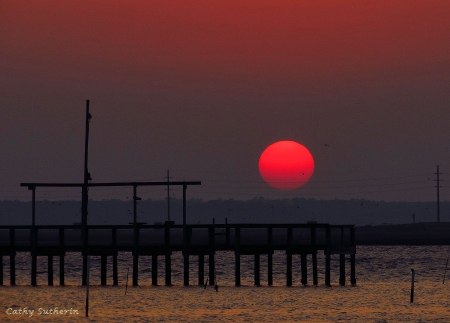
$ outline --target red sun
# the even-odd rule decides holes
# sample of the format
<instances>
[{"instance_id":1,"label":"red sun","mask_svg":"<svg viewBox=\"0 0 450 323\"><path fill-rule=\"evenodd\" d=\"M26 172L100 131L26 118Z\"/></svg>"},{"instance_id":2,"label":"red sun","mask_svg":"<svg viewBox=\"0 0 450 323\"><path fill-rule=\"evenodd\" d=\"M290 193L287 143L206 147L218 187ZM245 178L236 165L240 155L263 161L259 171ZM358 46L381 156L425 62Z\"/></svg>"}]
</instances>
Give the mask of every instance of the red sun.
<instances>
[{"instance_id":1,"label":"red sun","mask_svg":"<svg viewBox=\"0 0 450 323\"><path fill-rule=\"evenodd\" d=\"M271 186L279 189L288 190L298 188L306 184L311 177L314 171L314 159L308 149L302 145L294 141L279 141L272 144L265 149L261 155L259 161L259 170L261 175L265 182Z\"/></svg>"}]
</instances>

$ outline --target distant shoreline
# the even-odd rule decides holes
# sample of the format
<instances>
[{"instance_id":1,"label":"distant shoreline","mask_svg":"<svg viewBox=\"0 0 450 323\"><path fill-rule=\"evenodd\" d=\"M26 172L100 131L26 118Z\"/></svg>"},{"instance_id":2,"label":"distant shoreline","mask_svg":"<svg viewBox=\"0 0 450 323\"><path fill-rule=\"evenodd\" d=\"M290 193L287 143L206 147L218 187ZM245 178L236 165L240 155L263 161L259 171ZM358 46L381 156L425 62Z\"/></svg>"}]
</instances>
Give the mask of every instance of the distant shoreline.
<instances>
[{"instance_id":1,"label":"distant shoreline","mask_svg":"<svg viewBox=\"0 0 450 323\"><path fill-rule=\"evenodd\" d=\"M450 245L450 222L420 222L422 223L408 224L390 224L374 226L359 226L355 227L355 239L357 245Z\"/></svg>"}]
</instances>

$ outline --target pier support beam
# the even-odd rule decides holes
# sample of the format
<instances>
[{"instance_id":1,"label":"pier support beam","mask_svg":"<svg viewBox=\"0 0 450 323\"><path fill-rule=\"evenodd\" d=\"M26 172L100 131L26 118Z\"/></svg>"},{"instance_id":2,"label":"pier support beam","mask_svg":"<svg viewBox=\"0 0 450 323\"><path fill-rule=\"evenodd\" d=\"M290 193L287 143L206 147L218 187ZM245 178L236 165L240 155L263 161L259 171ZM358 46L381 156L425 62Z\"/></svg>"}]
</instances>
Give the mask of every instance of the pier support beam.
<instances>
[{"instance_id":1,"label":"pier support beam","mask_svg":"<svg viewBox=\"0 0 450 323\"><path fill-rule=\"evenodd\" d=\"M53 286L53 257L52 255L48 255L48 284L49 286Z\"/></svg>"},{"instance_id":2,"label":"pier support beam","mask_svg":"<svg viewBox=\"0 0 450 323\"><path fill-rule=\"evenodd\" d=\"M83 260L82 277L82 286L86 286L87 282L87 253L86 251L87 247L85 247L83 253Z\"/></svg>"},{"instance_id":3,"label":"pier support beam","mask_svg":"<svg viewBox=\"0 0 450 323\"><path fill-rule=\"evenodd\" d=\"M152 284L153 286L157 286L158 268L158 259L156 254L153 254L152 257Z\"/></svg>"},{"instance_id":4,"label":"pier support beam","mask_svg":"<svg viewBox=\"0 0 450 323\"><path fill-rule=\"evenodd\" d=\"M301 281L302 285L307 285L307 255L306 253L302 253L301 256Z\"/></svg>"},{"instance_id":5,"label":"pier support beam","mask_svg":"<svg viewBox=\"0 0 450 323\"><path fill-rule=\"evenodd\" d=\"M292 287L292 254L291 252L287 252L286 267L286 286L290 287L291 285Z\"/></svg>"},{"instance_id":6,"label":"pier support beam","mask_svg":"<svg viewBox=\"0 0 450 323\"><path fill-rule=\"evenodd\" d=\"M268 286L272 286L273 284L273 257L272 253L269 253L268 256Z\"/></svg>"},{"instance_id":7,"label":"pier support beam","mask_svg":"<svg viewBox=\"0 0 450 323\"><path fill-rule=\"evenodd\" d=\"M331 286L330 269L331 271L331 251L330 253L331 245L331 232L330 227L326 227L326 238L325 257L325 285L327 286Z\"/></svg>"},{"instance_id":8,"label":"pier support beam","mask_svg":"<svg viewBox=\"0 0 450 323\"><path fill-rule=\"evenodd\" d=\"M101 285L103 286L107 284L107 255L101 255Z\"/></svg>"},{"instance_id":9,"label":"pier support beam","mask_svg":"<svg viewBox=\"0 0 450 323\"><path fill-rule=\"evenodd\" d=\"M350 271L351 278L350 276L351 281L351 285L356 285L356 277L355 254L352 254L350 255L351 259L351 273Z\"/></svg>"},{"instance_id":10,"label":"pier support beam","mask_svg":"<svg viewBox=\"0 0 450 323\"><path fill-rule=\"evenodd\" d=\"M317 252L313 252L312 255L313 274L313 283L316 287L318 284L318 276L317 259Z\"/></svg>"},{"instance_id":11,"label":"pier support beam","mask_svg":"<svg viewBox=\"0 0 450 323\"><path fill-rule=\"evenodd\" d=\"M137 252L134 252L133 255L133 276L132 278L133 282L133 286L138 286L138 260L139 258Z\"/></svg>"},{"instance_id":12,"label":"pier support beam","mask_svg":"<svg viewBox=\"0 0 450 323\"><path fill-rule=\"evenodd\" d=\"M210 285L214 285L215 283L215 257L214 252L213 252L209 254L209 283Z\"/></svg>"},{"instance_id":13,"label":"pier support beam","mask_svg":"<svg viewBox=\"0 0 450 323\"><path fill-rule=\"evenodd\" d=\"M204 284L204 256L203 254L199 254L198 259L198 284L199 286L203 286Z\"/></svg>"},{"instance_id":14,"label":"pier support beam","mask_svg":"<svg viewBox=\"0 0 450 323\"><path fill-rule=\"evenodd\" d=\"M165 285L167 286L171 286L171 255L169 254L165 254Z\"/></svg>"},{"instance_id":15,"label":"pier support beam","mask_svg":"<svg viewBox=\"0 0 450 323\"><path fill-rule=\"evenodd\" d=\"M254 257L254 285L256 286L260 286L260 254L255 254Z\"/></svg>"},{"instance_id":16,"label":"pier support beam","mask_svg":"<svg viewBox=\"0 0 450 323\"><path fill-rule=\"evenodd\" d=\"M189 255L186 250L183 256L184 262L184 286L189 286Z\"/></svg>"},{"instance_id":17,"label":"pier support beam","mask_svg":"<svg viewBox=\"0 0 450 323\"><path fill-rule=\"evenodd\" d=\"M37 257L36 253L32 251L31 256L31 286L36 286L37 284Z\"/></svg>"},{"instance_id":18,"label":"pier support beam","mask_svg":"<svg viewBox=\"0 0 450 323\"><path fill-rule=\"evenodd\" d=\"M339 283L341 286L345 286L345 267L345 254L340 254L340 274Z\"/></svg>"},{"instance_id":19,"label":"pier support beam","mask_svg":"<svg viewBox=\"0 0 450 323\"><path fill-rule=\"evenodd\" d=\"M15 285L15 253L11 253L13 254L10 254L10 285L13 286Z\"/></svg>"},{"instance_id":20,"label":"pier support beam","mask_svg":"<svg viewBox=\"0 0 450 323\"><path fill-rule=\"evenodd\" d=\"M3 255L0 254L0 286L3 285Z\"/></svg>"},{"instance_id":21,"label":"pier support beam","mask_svg":"<svg viewBox=\"0 0 450 323\"><path fill-rule=\"evenodd\" d=\"M118 285L118 266L117 255L116 252L113 256L113 285L116 286Z\"/></svg>"},{"instance_id":22,"label":"pier support beam","mask_svg":"<svg viewBox=\"0 0 450 323\"><path fill-rule=\"evenodd\" d=\"M240 254L237 250L235 253L235 286L239 286L241 285L240 268Z\"/></svg>"},{"instance_id":23,"label":"pier support beam","mask_svg":"<svg viewBox=\"0 0 450 323\"><path fill-rule=\"evenodd\" d=\"M59 259L59 270L60 286L64 286L65 284L64 278L64 274L65 268L64 269L65 263L65 258L64 254L60 254Z\"/></svg>"}]
</instances>

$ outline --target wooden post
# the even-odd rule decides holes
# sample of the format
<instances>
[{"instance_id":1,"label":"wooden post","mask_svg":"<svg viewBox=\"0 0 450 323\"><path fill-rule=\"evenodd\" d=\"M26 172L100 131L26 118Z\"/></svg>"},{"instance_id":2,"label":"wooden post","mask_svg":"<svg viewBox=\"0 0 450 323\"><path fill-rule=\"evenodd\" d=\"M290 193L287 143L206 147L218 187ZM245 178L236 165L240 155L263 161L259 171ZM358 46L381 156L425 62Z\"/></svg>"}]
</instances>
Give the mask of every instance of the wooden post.
<instances>
[{"instance_id":1,"label":"wooden post","mask_svg":"<svg viewBox=\"0 0 450 323\"><path fill-rule=\"evenodd\" d=\"M88 155L89 133L89 125L91 117L89 110L89 100L86 100L86 105L85 128L85 139L84 162L84 179L82 189L82 211L81 209L82 217L82 226L83 248L83 257L82 280L82 284L84 287L87 283L87 265L88 257L87 259L88 237L88 226L87 222L88 208L88 181L92 179L88 170Z\"/></svg>"},{"instance_id":2,"label":"wooden post","mask_svg":"<svg viewBox=\"0 0 450 323\"><path fill-rule=\"evenodd\" d=\"M286 263L286 286L290 287L291 285L292 287L292 253L289 251L287 251L286 254L287 258Z\"/></svg>"},{"instance_id":3,"label":"wooden post","mask_svg":"<svg viewBox=\"0 0 450 323\"><path fill-rule=\"evenodd\" d=\"M312 254L312 258L313 272L313 283L316 287L318 284L318 276L317 259L317 253L315 250Z\"/></svg>"},{"instance_id":4,"label":"wooden post","mask_svg":"<svg viewBox=\"0 0 450 323\"><path fill-rule=\"evenodd\" d=\"M157 286L158 268L158 258L157 254L152 254L152 284L153 286Z\"/></svg>"},{"instance_id":5,"label":"wooden post","mask_svg":"<svg viewBox=\"0 0 450 323\"><path fill-rule=\"evenodd\" d=\"M273 255L270 251L268 254L268 286L272 286L273 284Z\"/></svg>"},{"instance_id":6,"label":"wooden post","mask_svg":"<svg viewBox=\"0 0 450 323\"><path fill-rule=\"evenodd\" d=\"M210 251L209 256L209 283L212 287L215 283L215 251ZM214 248L215 244L215 228L213 223L213 226L209 227L209 247Z\"/></svg>"},{"instance_id":7,"label":"wooden post","mask_svg":"<svg viewBox=\"0 0 450 323\"><path fill-rule=\"evenodd\" d=\"M102 286L107 285L107 255L102 254L101 257L101 284Z\"/></svg>"},{"instance_id":8,"label":"wooden post","mask_svg":"<svg viewBox=\"0 0 450 323\"><path fill-rule=\"evenodd\" d=\"M204 286L204 254L199 254L198 259L198 285L200 286Z\"/></svg>"},{"instance_id":9,"label":"wooden post","mask_svg":"<svg viewBox=\"0 0 450 323\"><path fill-rule=\"evenodd\" d=\"M307 255L306 253L302 253L301 256L301 282L303 285L307 285Z\"/></svg>"},{"instance_id":10,"label":"wooden post","mask_svg":"<svg viewBox=\"0 0 450 323\"><path fill-rule=\"evenodd\" d=\"M258 253L257 252L254 256L254 285L256 286L260 286L260 254Z\"/></svg>"},{"instance_id":11,"label":"wooden post","mask_svg":"<svg viewBox=\"0 0 450 323\"><path fill-rule=\"evenodd\" d=\"M345 286L346 281L345 274L345 254L340 254L340 275L339 282L341 286Z\"/></svg>"},{"instance_id":12,"label":"wooden post","mask_svg":"<svg viewBox=\"0 0 450 323\"><path fill-rule=\"evenodd\" d=\"M350 272L351 278L350 276L351 281L351 285L356 285L356 275L355 254L351 254L351 274ZM356 245L355 244L355 229L356 228L352 227L350 229L350 241L352 246Z\"/></svg>"},{"instance_id":13,"label":"wooden post","mask_svg":"<svg viewBox=\"0 0 450 323\"><path fill-rule=\"evenodd\" d=\"M168 251L165 255L165 285L167 286L171 286L171 255Z\"/></svg>"},{"instance_id":14,"label":"wooden post","mask_svg":"<svg viewBox=\"0 0 450 323\"><path fill-rule=\"evenodd\" d=\"M32 286L36 286L37 284L37 256L35 251L32 251L31 254L31 284Z\"/></svg>"},{"instance_id":15,"label":"wooden post","mask_svg":"<svg viewBox=\"0 0 450 323\"><path fill-rule=\"evenodd\" d=\"M165 285L167 286L171 286L171 252L169 251L170 245L170 231L169 222L167 222L165 227L164 228L164 235L166 252L165 255Z\"/></svg>"},{"instance_id":16,"label":"wooden post","mask_svg":"<svg viewBox=\"0 0 450 323\"><path fill-rule=\"evenodd\" d=\"M117 259L118 253L115 251L113 255L113 284L114 286L118 286L118 263ZM118 250L116 249L117 243L117 233L115 228L113 228L112 231L112 242L114 250Z\"/></svg>"},{"instance_id":17,"label":"wooden post","mask_svg":"<svg viewBox=\"0 0 450 323\"><path fill-rule=\"evenodd\" d=\"M184 286L189 286L189 255L187 251L186 251L183 256L184 262Z\"/></svg>"},{"instance_id":18,"label":"wooden post","mask_svg":"<svg viewBox=\"0 0 450 323\"><path fill-rule=\"evenodd\" d=\"M132 278L133 282L133 286L138 286L138 256L137 251L134 251L133 254L133 276Z\"/></svg>"},{"instance_id":19,"label":"wooden post","mask_svg":"<svg viewBox=\"0 0 450 323\"><path fill-rule=\"evenodd\" d=\"M13 286L15 285L15 252L14 252L10 254L10 285Z\"/></svg>"},{"instance_id":20,"label":"wooden post","mask_svg":"<svg viewBox=\"0 0 450 323\"><path fill-rule=\"evenodd\" d=\"M210 252L209 255L209 285L214 285L215 283L215 254L214 252Z\"/></svg>"},{"instance_id":21,"label":"wooden post","mask_svg":"<svg viewBox=\"0 0 450 323\"><path fill-rule=\"evenodd\" d=\"M290 248L291 250L292 240L292 227L288 227L287 230L287 247L286 254L287 258L286 265L286 285L288 286L292 286L292 254Z\"/></svg>"},{"instance_id":22,"label":"wooden post","mask_svg":"<svg viewBox=\"0 0 450 323\"><path fill-rule=\"evenodd\" d=\"M53 257L52 255L48 255L48 284L49 286L53 286Z\"/></svg>"},{"instance_id":23,"label":"wooden post","mask_svg":"<svg viewBox=\"0 0 450 323\"><path fill-rule=\"evenodd\" d=\"M268 286L272 286L273 284L273 251L272 251L268 253ZM268 227L268 233L267 238L268 236L267 242L269 247L272 248L273 240L273 232L272 227Z\"/></svg>"},{"instance_id":24,"label":"wooden post","mask_svg":"<svg viewBox=\"0 0 450 323\"><path fill-rule=\"evenodd\" d=\"M235 286L239 286L241 285L240 268L240 229L241 228L237 227L235 229Z\"/></svg>"},{"instance_id":25,"label":"wooden post","mask_svg":"<svg viewBox=\"0 0 450 323\"><path fill-rule=\"evenodd\" d=\"M410 298L410 302L413 303L414 299L414 279L415 273L414 269L411 269L412 278L411 279L411 287Z\"/></svg>"},{"instance_id":26,"label":"wooden post","mask_svg":"<svg viewBox=\"0 0 450 323\"><path fill-rule=\"evenodd\" d=\"M64 253L62 253L59 255L59 259L60 281L60 286L64 286L65 285L64 274L64 267L65 265L64 260L65 256Z\"/></svg>"},{"instance_id":27,"label":"wooden post","mask_svg":"<svg viewBox=\"0 0 450 323\"><path fill-rule=\"evenodd\" d=\"M331 229L329 225L326 228L326 237L325 258L325 285L327 286L331 286L331 279L330 275L331 267Z\"/></svg>"},{"instance_id":28,"label":"wooden post","mask_svg":"<svg viewBox=\"0 0 450 323\"><path fill-rule=\"evenodd\" d=\"M10 254L10 285L15 285L15 251L12 251ZM10 240L10 244L11 250L15 250L15 232L14 228L10 228L10 232L9 236Z\"/></svg>"},{"instance_id":29,"label":"wooden post","mask_svg":"<svg viewBox=\"0 0 450 323\"><path fill-rule=\"evenodd\" d=\"M3 284L3 256L4 255L0 254L0 286L4 285Z\"/></svg>"}]
</instances>

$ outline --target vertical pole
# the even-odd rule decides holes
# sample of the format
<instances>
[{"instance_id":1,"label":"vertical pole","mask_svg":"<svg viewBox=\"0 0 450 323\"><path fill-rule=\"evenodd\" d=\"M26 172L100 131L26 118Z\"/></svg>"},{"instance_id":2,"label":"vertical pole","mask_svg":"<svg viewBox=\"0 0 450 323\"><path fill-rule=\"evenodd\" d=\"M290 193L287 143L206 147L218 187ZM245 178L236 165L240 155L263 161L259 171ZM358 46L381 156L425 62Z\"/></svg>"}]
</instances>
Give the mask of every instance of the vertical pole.
<instances>
[{"instance_id":1,"label":"vertical pole","mask_svg":"<svg viewBox=\"0 0 450 323\"><path fill-rule=\"evenodd\" d=\"M286 254L287 258L286 265L286 285L288 286L292 286L292 254L291 250L292 240L292 227L288 227L287 230L287 247Z\"/></svg>"},{"instance_id":2,"label":"vertical pole","mask_svg":"<svg viewBox=\"0 0 450 323\"><path fill-rule=\"evenodd\" d=\"M235 286L239 286L241 285L240 272L240 229L241 228L237 227L235 229Z\"/></svg>"},{"instance_id":3,"label":"vertical pole","mask_svg":"<svg viewBox=\"0 0 450 323\"><path fill-rule=\"evenodd\" d=\"M214 285L215 283L215 256L214 251L213 251L209 253L209 283L210 285Z\"/></svg>"},{"instance_id":4,"label":"vertical pole","mask_svg":"<svg viewBox=\"0 0 450 323\"><path fill-rule=\"evenodd\" d=\"M259 253L255 253L254 258L254 285L256 286L260 286L260 255Z\"/></svg>"},{"instance_id":5,"label":"vertical pole","mask_svg":"<svg viewBox=\"0 0 450 323\"><path fill-rule=\"evenodd\" d=\"M101 255L101 285L103 286L107 284L107 255L103 255L105 254Z\"/></svg>"},{"instance_id":6,"label":"vertical pole","mask_svg":"<svg viewBox=\"0 0 450 323\"><path fill-rule=\"evenodd\" d=\"M167 193L168 209L168 221L170 221L170 183L169 185L170 181L169 170L167 170Z\"/></svg>"},{"instance_id":7,"label":"vertical pole","mask_svg":"<svg viewBox=\"0 0 450 323\"><path fill-rule=\"evenodd\" d=\"M89 110L89 100L86 100L86 107L85 130L85 140L84 163L84 179L82 189L82 226L83 248L83 258L82 281L82 286L86 285L87 273L87 258L88 236L87 218L88 210L88 182L91 178L88 169L88 154L89 132L89 124L91 117Z\"/></svg>"},{"instance_id":8,"label":"vertical pole","mask_svg":"<svg viewBox=\"0 0 450 323\"><path fill-rule=\"evenodd\" d=\"M268 286L272 286L273 284L273 251L272 251L268 253ZM272 227L268 227L268 240L267 242L270 249L272 247L273 239L273 232Z\"/></svg>"},{"instance_id":9,"label":"vertical pole","mask_svg":"<svg viewBox=\"0 0 450 323\"><path fill-rule=\"evenodd\" d=\"M186 226L186 191L187 185L184 181L183 183L183 226Z\"/></svg>"},{"instance_id":10,"label":"vertical pole","mask_svg":"<svg viewBox=\"0 0 450 323\"><path fill-rule=\"evenodd\" d=\"M48 255L48 284L49 286L53 286L53 257L52 255Z\"/></svg>"},{"instance_id":11,"label":"vertical pole","mask_svg":"<svg viewBox=\"0 0 450 323\"><path fill-rule=\"evenodd\" d=\"M307 285L307 255L306 253L302 253L301 256L301 282L303 285Z\"/></svg>"},{"instance_id":12,"label":"vertical pole","mask_svg":"<svg viewBox=\"0 0 450 323\"><path fill-rule=\"evenodd\" d=\"M10 285L13 286L15 285L15 252L14 252L10 254Z\"/></svg>"},{"instance_id":13,"label":"vertical pole","mask_svg":"<svg viewBox=\"0 0 450 323\"><path fill-rule=\"evenodd\" d=\"M292 286L292 253L289 251L287 251L286 257L287 255L286 266L287 266L286 270L286 284L288 287Z\"/></svg>"},{"instance_id":14,"label":"vertical pole","mask_svg":"<svg viewBox=\"0 0 450 323\"><path fill-rule=\"evenodd\" d=\"M37 285L36 279L37 273L37 256L36 252L37 240L37 234L35 224L35 187L33 186L31 187L32 191L32 219L31 240L31 273L31 283L32 287Z\"/></svg>"},{"instance_id":15,"label":"vertical pole","mask_svg":"<svg viewBox=\"0 0 450 323\"><path fill-rule=\"evenodd\" d=\"M313 274L313 283L316 287L318 284L318 278L317 255L317 251L313 251L312 256Z\"/></svg>"},{"instance_id":16,"label":"vertical pole","mask_svg":"<svg viewBox=\"0 0 450 323\"><path fill-rule=\"evenodd\" d=\"M134 252L133 253L133 276L132 278L133 282L133 286L138 286L138 255L136 251Z\"/></svg>"},{"instance_id":17,"label":"vertical pole","mask_svg":"<svg viewBox=\"0 0 450 323\"><path fill-rule=\"evenodd\" d=\"M169 225L166 225L164 229L165 231L164 235L165 237L165 247L166 251L165 256L165 283L167 286L171 286L171 252L169 251L170 245L170 229Z\"/></svg>"},{"instance_id":18,"label":"vertical pole","mask_svg":"<svg viewBox=\"0 0 450 323\"><path fill-rule=\"evenodd\" d=\"M268 286L272 286L273 284L273 256L272 252L269 252L268 255Z\"/></svg>"},{"instance_id":19,"label":"vertical pole","mask_svg":"<svg viewBox=\"0 0 450 323\"><path fill-rule=\"evenodd\" d=\"M198 284L199 286L203 286L204 284L204 254L199 254L198 259Z\"/></svg>"},{"instance_id":20,"label":"vertical pole","mask_svg":"<svg viewBox=\"0 0 450 323\"><path fill-rule=\"evenodd\" d=\"M136 194L137 194L137 186L135 183L133 186L133 215L134 241L133 246L134 244L133 257L133 276L132 278L133 282L133 286L138 286L138 275L139 275L138 271L139 251L138 253L139 237L139 230L137 224L137 200L139 199Z\"/></svg>"},{"instance_id":21,"label":"vertical pole","mask_svg":"<svg viewBox=\"0 0 450 323\"><path fill-rule=\"evenodd\" d=\"M439 188L441 187L440 184L439 174L440 175L439 169L439 165L437 165L437 171L436 173L437 177L436 181L437 183L436 188L437 186L437 221L439 224L440 220L440 195Z\"/></svg>"},{"instance_id":22,"label":"vertical pole","mask_svg":"<svg viewBox=\"0 0 450 323\"><path fill-rule=\"evenodd\" d=\"M317 259L316 239L316 227L314 224L311 228L311 243L313 247L312 257L313 275L313 285L317 286L318 284L318 278Z\"/></svg>"},{"instance_id":23,"label":"vertical pole","mask_svg":"<svg viewBox=\"0 0 450 323\"><path fill-rule=\"evenodd\" d=\"M37 256L35 251L32 251L31 254L31 284L32 286L36 286L37 284Z\"/></svg>"},{"instance_id":24,"label":"vertical pole","mask_svg":"<svg viewBox=\"0 0 450 323\"><path fill-rule=\"evenodd\" d=\"M346 281L345 276L345 254L340 254L340 277L339 282L341 286L345 286Z\"/></svg>"},{"instance_id":25,"label":"vertical pole","mask_svg":"<svg viewBox=\"0 0 450 323\"><path fill-rule=\"evenodd\" d=\"M65 257L64 253L61 253L59 256L59 261L60 279L60 286L64 286L65 284L64 275Z\"/></svg>"},{"instance_id":26,"label":"vertical pole","mask_svg":"<svg viewBox=\"0 0 450 323\"><path fill-rule=\"evenodd\" d=\"M89 307L89 280L90 264L90 260L88 257L86 261L87 266L86 285L86 292L85 309L85 316L88 317Z\"/></svg>"},{"instance_id":27,"label":"vertical pole","mask_svg":"<svg viewBox=\"0 0 450 323\"><path fill-rule=\"evenodd\" d=\"M118 259L117 261L118 252L114 251L113 256L113 285L116 286L118 285ZM114 250L116 250L117 239L117 235L116 230L114 227L112 230L112 242Z\"/></svg>"},{"instance_id":28,"label":"vertical pole","mask_svg":"<svg viewBox=\"0 0 450 323\"><path fill-rule=\"evenodd\" d=\"M184 264L184 286L189 286L189 255L186 251L183 256Z\"/></svg>"},{"instance_id":29,"label":"vertical pole","mask_svg":"<svg viewBox=\"0 0 450 323\"><path fill-rule=\"evenodd\" d=\"M355 258L355 254L353 253L350 255L351 259L351 269L350 275L351 285L356 285L356 267L355 262L356 264ZM355 246L355 229L356 228L352 227L350 229L350 237L351 245L354 246Z\"/></svg>"},{"instance_id":30,"label":"vertical pole","mask_svg":"<svg viewBox=\"0 0 450 323\"><path fill-rule=\"evenodd\" d=\"M3 256L4 255L0 254L0 286L4 285L3 284Z\"/></svg>"},{"instance_id":31,"label":"vertical pole","mask_svg":"<svg viewBox=\"0 0 450 323\"><path fill-rule=\"evenodd\" d=\"M411 269L412 278L411 279L411 287L410 298L410 302L413 303L414 299L414 279L415 273L414 269Z\"/></svg>"},{"instance_id":32,"label":"vertical pole","mask_svg":"<svg viewBox=\"0 0 450 323\"><path fill-rule=\"evenodd\" d=\"M168 251L165 255L165 285L167 286L171 286L171 255Z\"/></svg>"},{"instance_id":33,"label":"vertical pole","mask_svg":"<svg viewBox=\"0 0 450 323\"><path fill-rule=\"evenodd\" d=\"M157 286L158 268L158 258L157 254L152 254L152 284L153 286Z\"/></svg>"},{"instance_id":34,"label":"vertical pole","mask_svg":"<svg viewBox=\"0 0 450 323\"><path fill-rule=\"evenodd\" d=\"M331 286L331 279L330 275L331 267L331 229L329 225L326 228L326 236L325 259L325 285L327 286Z\"/></svg>"}]
</instances>

